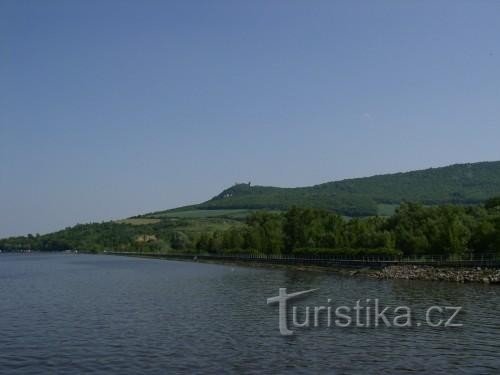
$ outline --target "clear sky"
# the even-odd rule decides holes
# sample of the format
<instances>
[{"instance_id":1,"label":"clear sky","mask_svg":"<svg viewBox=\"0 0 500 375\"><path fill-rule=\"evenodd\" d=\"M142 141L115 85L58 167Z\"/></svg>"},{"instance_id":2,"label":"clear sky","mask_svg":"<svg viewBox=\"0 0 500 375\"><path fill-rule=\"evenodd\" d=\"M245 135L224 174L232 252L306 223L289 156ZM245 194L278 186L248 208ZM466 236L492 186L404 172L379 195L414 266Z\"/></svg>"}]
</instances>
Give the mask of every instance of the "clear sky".
<instances>
[{"instance_id":1,"label":"clear sky","mask_svg":"<svg viewBox=\"0 0 500 375\"><path fill-rule=\"evenodd\" d=\"M261 185L304 186L338 179L484 160L500 160L500 1L471 0L385 1L247 1L178 1L0 0L0 236L52 231L77 223L118 218L205 201L239 180Z\"/></svg>"}]
</instances>

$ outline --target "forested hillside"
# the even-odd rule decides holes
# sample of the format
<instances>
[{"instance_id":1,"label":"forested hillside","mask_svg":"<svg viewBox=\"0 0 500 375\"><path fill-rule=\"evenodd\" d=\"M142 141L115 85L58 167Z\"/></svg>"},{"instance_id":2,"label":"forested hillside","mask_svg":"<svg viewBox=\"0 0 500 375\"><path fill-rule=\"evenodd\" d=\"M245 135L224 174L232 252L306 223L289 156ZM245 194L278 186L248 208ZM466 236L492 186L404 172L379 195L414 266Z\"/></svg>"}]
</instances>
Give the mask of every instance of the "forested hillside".
<instances>
[{"instance_id":1,"label":"forested hillside","mask_svg":"<svg viewBox=\"0 0 500 375\"><path fill-rule=\"evenodd\" d=\"M472 204L482 202L500 193L500 162L480 162L482 163L460 164L438 168L352 179L325 183L311 187L287 188L252 186L248 184L238 184L225 190L214 198L195 207L201 209L285 209L295 206L327 209L343 215L355 217L377 215L381 205L399 204L404 201L417 202L427 205L448 204Z\"/></svg>"}]
</instances>

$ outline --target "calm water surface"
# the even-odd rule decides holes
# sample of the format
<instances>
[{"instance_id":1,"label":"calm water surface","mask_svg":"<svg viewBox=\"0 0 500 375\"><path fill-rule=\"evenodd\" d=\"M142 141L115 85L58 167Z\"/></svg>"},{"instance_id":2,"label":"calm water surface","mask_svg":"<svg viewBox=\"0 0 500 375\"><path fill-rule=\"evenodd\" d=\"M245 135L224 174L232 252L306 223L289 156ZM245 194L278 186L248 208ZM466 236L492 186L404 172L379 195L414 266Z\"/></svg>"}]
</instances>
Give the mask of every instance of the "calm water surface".
<instances>
[{"instance_id":1,"label":"calm water surface","mask_svg":"<svg viewBox=\"0 0 500 375\"><path fill-rule=\"evenodd\" d=\"M76 373L89 372L120 374L189 372L194 373L335 373L339 374L429 373L500 374L500 286L413 281L382 281L338 276L332 273L276 269L264 269L184 262L91 255L0 254L0 374ZM341 328L337 327L299 328L291 338L279 335L277 306L266 305L266 298L277 295L278 287L287 287L289 292L315 288L321 288L301 303L310 306L326 304L329 297L332 306L353 305L357 299L378 298L387 306L407 305L418 311L430 305L463 306L464 311L460 316L461 328L408 327L404 328Z\"/></svg>"}]
</instances>

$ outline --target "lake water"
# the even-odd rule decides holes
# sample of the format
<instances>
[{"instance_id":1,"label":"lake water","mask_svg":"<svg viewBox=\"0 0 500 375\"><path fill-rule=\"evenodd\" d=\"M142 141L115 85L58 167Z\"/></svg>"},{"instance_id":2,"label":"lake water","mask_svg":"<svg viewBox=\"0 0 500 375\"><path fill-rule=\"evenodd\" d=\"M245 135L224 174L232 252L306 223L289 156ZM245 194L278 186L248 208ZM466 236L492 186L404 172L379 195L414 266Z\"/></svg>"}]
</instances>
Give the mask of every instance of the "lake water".
<instances>
[{"instance_id":1,"label":"lake water","mask_svg":"<svg viewBox=\"0 0 500 375\"><path fill-rule=\"evenodd\" d=\"M288 269L269 269L96 255L52 254L0 254L0 374L19 374L99 372L113 374L164 373L284 373L431 373L500 374L500 286L413 281L381 281L340 276L333 273L301 271ZM406 305L417 311L416 316L422 318L421 310L432 305L464 307L458 320L464 327L433 328L428 326L363 328L359 327L326 327L294 328L294 336L281 336L278 329L278 306L265 303L268 297L277 296L279 287L286 287L289 293L314 288L320 289L298 303L301 307L327 304L353 306L357 299L378 298L385 306Z\"/></svg>"}]
</instances>

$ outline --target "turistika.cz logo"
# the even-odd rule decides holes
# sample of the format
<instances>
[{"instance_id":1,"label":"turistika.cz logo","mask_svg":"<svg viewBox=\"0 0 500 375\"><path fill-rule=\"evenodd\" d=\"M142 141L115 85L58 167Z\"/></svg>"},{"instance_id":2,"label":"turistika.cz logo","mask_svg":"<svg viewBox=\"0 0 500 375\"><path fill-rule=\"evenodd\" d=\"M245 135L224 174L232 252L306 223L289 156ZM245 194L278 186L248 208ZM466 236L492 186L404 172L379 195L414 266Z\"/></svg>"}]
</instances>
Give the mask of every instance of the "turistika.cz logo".
<instances>
[{"instance_id":1,"label":"turistika.cz logo","mask_svg":"<svg viewBox=\"0 0 500 375\"><path fill-rule=\"evenodd\" d=\"M412 310L409 306L381 306L378 298L373 299L357 300L354 306L339 306L335 307L331 305L331 299L327 299L327 305L299 307L288 303L292 299L304 298L319 289L312 289L288 294L286 288L279 288L279 295L267 299L267 304L278 304L278 313L279 330L282 335L289 336L295 332L289 328L289 322L293 328L321 327L325 321L326 327L363 327L367 328L383 326L388 327L419 327L425 325L432 327L462 327L463 324L454 322L462 309L460 306L430 306L425 311L425 320L414 322Z\"/></svg>"}]
</instances>

